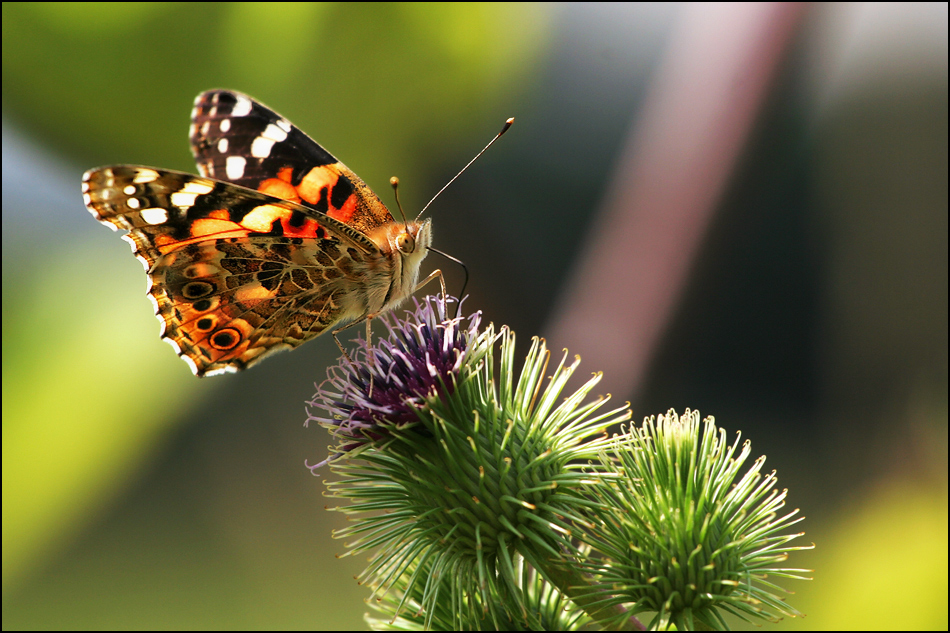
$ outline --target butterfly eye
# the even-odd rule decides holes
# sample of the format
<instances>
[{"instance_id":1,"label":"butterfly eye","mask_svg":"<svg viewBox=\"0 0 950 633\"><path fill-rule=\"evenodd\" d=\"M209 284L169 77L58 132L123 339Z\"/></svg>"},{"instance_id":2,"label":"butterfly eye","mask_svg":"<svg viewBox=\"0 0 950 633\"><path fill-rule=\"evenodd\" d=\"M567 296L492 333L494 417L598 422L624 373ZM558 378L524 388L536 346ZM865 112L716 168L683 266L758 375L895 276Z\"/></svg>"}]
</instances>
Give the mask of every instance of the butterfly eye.
<instances>
[{"instance_id":1,"label":"butterfly eye","mask_svg":"<svg viewBox=\"0 0 950 633\"><path fill-rule=\"evenodd\" d=\"M410 233L406 232L402 232L397 237L396 244L399 251L404 254L411 254L414 250L414 239Z\"/></svg>"}]
</instances>

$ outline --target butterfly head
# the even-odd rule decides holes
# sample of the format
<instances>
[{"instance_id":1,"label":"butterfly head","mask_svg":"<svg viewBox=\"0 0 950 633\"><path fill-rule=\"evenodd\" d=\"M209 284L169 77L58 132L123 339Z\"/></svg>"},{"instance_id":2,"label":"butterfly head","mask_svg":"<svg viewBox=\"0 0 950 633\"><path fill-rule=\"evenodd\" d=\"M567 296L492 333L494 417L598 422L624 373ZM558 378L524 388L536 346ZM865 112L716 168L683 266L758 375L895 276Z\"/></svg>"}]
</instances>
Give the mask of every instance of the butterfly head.
<instances>
[{"instance_id":1,"label":"butterfly head","mask_svg":"<svg viewBox=\"0 0 950 633\"><path fill-rule=\"evenodd\" d=\"M395 248L403 257L411 259L418 258L420 262L431 244L431 221L427 219L422 222L413 222L402 225L398 225L400 230L396 236L394 244Z\"/></svg>"},{"instance_id":2,"label":"butterfly head","mask_svg":"<svg viewBox=\"0 0 950 633\"><path fill-rule=\"evenodd\" d=\"M431 232L431 221L427 219L423 221L392 222L367 235L375 242L382 252L387 254L392 260L399 259L398 265L404 274L414 278L422 261L427 254L432 241Z\"/></svg>"},{"instance_id":3,"label":"butterfly head","mask_svg":"<svg viewBox=\"0 0 950 633\"><path fill-rule=\"evenodd\" d=\"M427 254L431 243L431 222L427 218L425 221L404 223L392 222L379 228L369 236L387 257L391 263L394 276L392 280L393 290L389 291L390 303L398 303L410 295L416 287L420 265Z\"/></svg>"}]
</instances>

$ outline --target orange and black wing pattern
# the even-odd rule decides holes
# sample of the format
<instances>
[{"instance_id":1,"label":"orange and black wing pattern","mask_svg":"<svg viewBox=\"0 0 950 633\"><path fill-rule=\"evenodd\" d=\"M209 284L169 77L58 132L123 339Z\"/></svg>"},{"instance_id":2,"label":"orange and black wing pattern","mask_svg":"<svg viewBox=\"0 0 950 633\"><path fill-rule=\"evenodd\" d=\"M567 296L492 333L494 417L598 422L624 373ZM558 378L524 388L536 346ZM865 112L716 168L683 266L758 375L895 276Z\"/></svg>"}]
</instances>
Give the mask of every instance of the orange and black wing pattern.
<instances>
[{"instance_id":1,"label":"orange and black wing pattern","mask_svg":"<svg viewBox=\"0 0 950 633\"><path fill-rule=\"evenodd\" d=\"M211 90L198 95L193 109L190 136L191 147L200 172L204 176L233 183L307 206L351 226L362 233L368 233L393 220L389 211L372 190L354 173L288 120L261 103L241 93L225 90Z\"/></svg>"}]
</instances>

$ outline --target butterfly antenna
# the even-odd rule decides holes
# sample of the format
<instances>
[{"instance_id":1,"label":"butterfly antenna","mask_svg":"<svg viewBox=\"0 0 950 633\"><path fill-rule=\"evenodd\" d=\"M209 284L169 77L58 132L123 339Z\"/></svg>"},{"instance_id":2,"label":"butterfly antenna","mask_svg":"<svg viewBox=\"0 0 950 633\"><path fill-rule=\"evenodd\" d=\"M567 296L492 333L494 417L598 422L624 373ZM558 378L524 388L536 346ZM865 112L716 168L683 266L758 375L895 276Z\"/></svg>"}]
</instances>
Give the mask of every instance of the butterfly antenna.
<instances>
[{"instance_id":1,"label":"butterfly antenna","mask_svg":"<svg viewBox=\"0 0 950 633\"><path fill-rule=\"evenodd\" d=\"M418 220L430 206L441 194L450 185L465 171L496 141L510 128L514 121L514 117L508 119L499 133L467 164L444 186L439 191L425 206L415 219Z\"/></svg>"},{"instance_id":2,"label":"butterfly antenna","mask_svg":"<svg viewBox=\"0 0 950 633\"><path fill-rule=\"evenodd\" d=\"M408 225L408 221L400 202L398 192L399 179L394 176L390 178L390 183L394 191L397 207L401 215L405 225L407 234L409 233Z\"/></svg>"}]
</instances>

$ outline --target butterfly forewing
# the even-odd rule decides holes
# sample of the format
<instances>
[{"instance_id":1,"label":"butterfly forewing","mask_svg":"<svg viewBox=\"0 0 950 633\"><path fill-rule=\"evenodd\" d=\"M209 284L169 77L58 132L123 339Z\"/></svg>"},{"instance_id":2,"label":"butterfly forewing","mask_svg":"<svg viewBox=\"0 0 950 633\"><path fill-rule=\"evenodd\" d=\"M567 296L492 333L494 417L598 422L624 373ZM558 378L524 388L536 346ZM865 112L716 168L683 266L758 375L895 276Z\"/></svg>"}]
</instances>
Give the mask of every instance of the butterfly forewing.
<instances>
[{"instance_id":1,"label":"butterfly forewing","mask_svg":"<svg viewBox=\"0 0 950 633\"><path fill-rule=\"evenodd\" d=\"M264 105L245 95L233 91L213 90L201 94L195 101L190 132L191 147L200 172L205 176L234 183L308 206L321 213L325 213L366 233L393 220L391 214L371 189L354 173L288 120Z\"/></svg>"}]
</instances>

